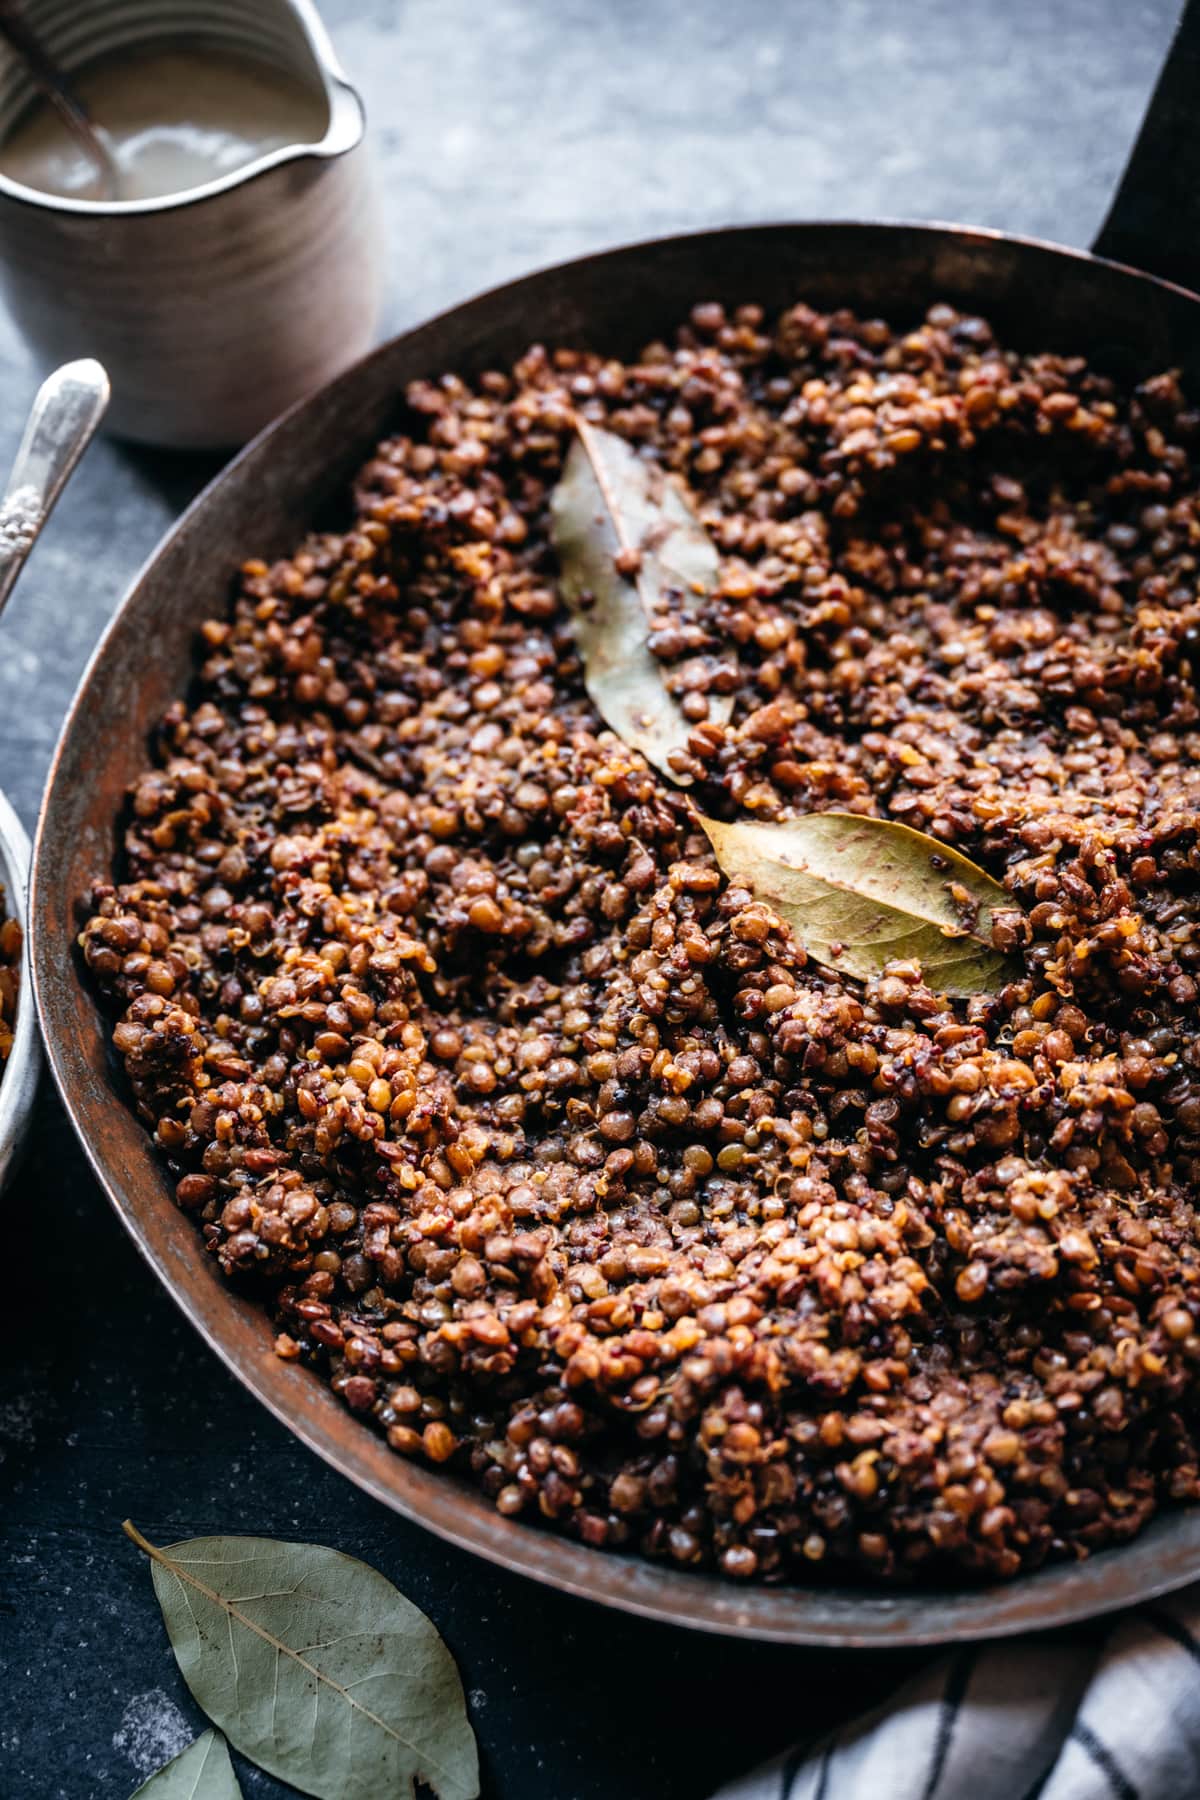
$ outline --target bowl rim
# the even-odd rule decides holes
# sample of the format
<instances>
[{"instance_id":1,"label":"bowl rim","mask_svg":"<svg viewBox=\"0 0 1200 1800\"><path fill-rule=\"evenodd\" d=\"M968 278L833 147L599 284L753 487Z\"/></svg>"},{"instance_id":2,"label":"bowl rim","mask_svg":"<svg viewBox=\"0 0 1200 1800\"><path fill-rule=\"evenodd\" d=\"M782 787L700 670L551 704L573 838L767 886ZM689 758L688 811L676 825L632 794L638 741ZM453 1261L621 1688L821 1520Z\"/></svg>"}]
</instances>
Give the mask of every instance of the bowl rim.
<instances>
[{"instance_id":1,"label":"bowl rim","mask_svg":"<svg viewBox=\"0 0 1200 1800\"><path fill-rule=\"evenodd\" d=\"M71 1053L49 1014L55 951L40 928L54 874L49 820L66 748L92 680L120 629L122 617L161 557L272 439L347 382L362 377L408 342L473 307L511 297L520 289L581 269L601 276L625 257L704 240L732 249L755 233L804 234L913 233L928 247L960 252L994 245L1088 265L1144 293L1148 287L1194 307L1198 298L1181 287L1071 247L976 227L897 219L750 223L675 233L565 259L462 300L383 343L266 426L196 496L143 563L96 645L67 713L51 765L33 853L30 928L33 981L53 1077L93 1172L136 1244L183 1312L228 1367L296 1437L372 1497L448 1541L507 1569L572 1594L665 1623L765 1641L850 1648L910 1647L1052 1629L1168 1593L1200 1575L1200 1507L1160 1515L1133 1542L1101 1551L1082 1563L1057 1563L1007 1583L951 1588L741 1586L713 1573L689 1573L623 1553L602 1551L499 1515L479 1490L443 1472L419 1468L387 1449L380 1436L346 1411L316 1374L274 1358L265 1331L262 1354L274 1368L241 1361L227 1333L198 1316L193 1296L176 1288L140 1214L145 1197L106 1164L73 1105ZM298 1377L321 1388L320 1403L296 1386ZM222 1283L219 1292L226 1308L242 1305ZM329 1406L354 1430L335 1430Z\"/></svg>"}]
</instances>

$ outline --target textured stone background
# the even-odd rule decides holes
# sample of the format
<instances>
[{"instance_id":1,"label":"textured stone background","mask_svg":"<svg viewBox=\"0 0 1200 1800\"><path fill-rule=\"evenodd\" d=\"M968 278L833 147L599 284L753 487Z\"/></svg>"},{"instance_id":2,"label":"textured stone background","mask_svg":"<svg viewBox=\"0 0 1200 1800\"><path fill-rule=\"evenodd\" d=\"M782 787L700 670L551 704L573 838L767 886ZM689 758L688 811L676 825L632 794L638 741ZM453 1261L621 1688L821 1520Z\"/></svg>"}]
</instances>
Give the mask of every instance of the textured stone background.
<instances>
[{"instance_id":1,"label":"textured stone background","mask_svg":"<svg viewBox=\"0 0 1200 1800\"><path fill-rule=\"evenodd\" d=\"M5 1800L121 1799L202 1726L167 1649L145 1567L118 1530L128 1512L157 1540L234 1530L325 1540L375 1563L431 1613L459 1659L482 1752L487 1796L531 1800L697 1800L748 1759L843 1716L902 1677L912 1658L811 1655L684 1635L532 1589L456 1552L371 1504L297 1445L221 1370L134 1255L87 1175L56 1103L45 1094L32 1161L9 1197L0 1311L0 1791ZM532 266L643 235L738 220L867 216L959 219L1084 245L1098 227L1170 34L1174 0L493 0L326 0L323 10L345 65L365 94L386 194L391 278L388 331ZM31 826L62 715L94 641L138 565L210 468L196 460L130 453L106 442L90 451L0 627L0 782ZM14 447L37 373L11 327L0 319L0 465ZM245 1793L262 1799L290 1791L241 1765Z\"/></svg>"}]
</instances>

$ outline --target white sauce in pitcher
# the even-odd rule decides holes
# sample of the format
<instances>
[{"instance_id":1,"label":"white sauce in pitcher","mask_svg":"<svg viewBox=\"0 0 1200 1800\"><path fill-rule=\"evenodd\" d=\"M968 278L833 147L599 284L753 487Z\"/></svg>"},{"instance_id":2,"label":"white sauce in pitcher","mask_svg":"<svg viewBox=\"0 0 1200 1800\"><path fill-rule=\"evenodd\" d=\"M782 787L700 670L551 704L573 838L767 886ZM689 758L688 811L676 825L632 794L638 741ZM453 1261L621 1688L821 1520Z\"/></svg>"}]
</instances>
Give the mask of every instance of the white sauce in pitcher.
<instances>
[{"instance_id":1,"label":"white sauce in pitcher","mask_svg":"<svg viewBox=\"0 0 1200 1800\"><path fill-rule=\"evenodd\" d=\"M118 200L128 202L184 193L231 173L282 147L318 143L328 127L325 96L266 66L208 50L165 49L130 52L103 59L79 74L74 84L97 127L101 127L118 172ZM14 181L49 194L84 200L106 198L98 168L49 104L39 100L0 147L0 171Z\"/></svg>"}]
</instances>

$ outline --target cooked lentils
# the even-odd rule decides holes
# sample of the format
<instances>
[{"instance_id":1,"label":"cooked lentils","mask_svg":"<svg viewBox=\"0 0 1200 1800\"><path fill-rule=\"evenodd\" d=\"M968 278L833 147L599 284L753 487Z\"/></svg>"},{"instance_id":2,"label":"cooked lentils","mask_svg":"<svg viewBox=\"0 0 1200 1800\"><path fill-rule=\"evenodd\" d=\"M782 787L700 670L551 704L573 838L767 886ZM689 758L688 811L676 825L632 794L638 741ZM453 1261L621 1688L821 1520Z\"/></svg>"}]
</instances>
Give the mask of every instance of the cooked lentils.
<instances>
[{"instance_id":1,"label":"cooked lentils","mask_svg":"<svg viewBox=\"0 0 1200 1800\"><path fill-rule=\"evenodd\" d=\"M289 561L246 563L232 616L207 623L197 701L172 707L131 801L122 883L97 885L82 942L94 976L120 1012L113 1040L188 1210L221 1268L270 1304L279 1356L308 1362L402 1455L457 1469L509 1515L687 1567L776 1582L854 1566L874 1577L1005 1575L1131 1537L1161 1504L1198 1495L1200 796L1197 417L1171 373L1124 392L1076 358L1006 352L984 322L939 306L908 336L850 315L705 306L634 363L534 348L509 372L412 386L403 428L361 471L349 531L311 536ZM1005 881L1021 914L1018 979L995 995L951 1004L902 963L863 988L813 966L769 909L720 875L690 807L769 820L828 807L887 815L956 845ZM586 698L549 546L547 504L572 436L572 409L632 441L684 483L722 557L718 592L653 622L656 653L689 668L686 795L608 733ZM734 689L732 723L706 723L706 685Z\"/></svg>"},{"instance_id":2,"label":"cooked lentils","mask_svg":"<svg viewBox=\"0 0 1200 1800\"><path fill-rule=\"evenodd\" d=\"M12 1050L18 999L19 975L23 938L22 928L17 920L6 916L5 893L0 885L0 1074Z\"/></svg>"}]
</instances>

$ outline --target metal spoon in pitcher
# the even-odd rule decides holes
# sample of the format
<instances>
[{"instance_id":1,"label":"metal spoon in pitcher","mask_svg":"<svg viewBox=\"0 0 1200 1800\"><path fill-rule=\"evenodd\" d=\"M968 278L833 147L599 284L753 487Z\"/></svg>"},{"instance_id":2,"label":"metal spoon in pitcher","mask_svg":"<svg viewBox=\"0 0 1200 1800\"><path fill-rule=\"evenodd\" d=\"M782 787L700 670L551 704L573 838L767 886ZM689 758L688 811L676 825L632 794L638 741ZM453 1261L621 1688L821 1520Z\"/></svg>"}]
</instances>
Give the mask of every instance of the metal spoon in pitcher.
<instances>
[{"instance_id":1,"label":"metal spoon in pitcher","mask_svg":"<svg viewBox=\"0 0 1200 1800\"><path fill-rule=\"evenodd\" d=\"M96 198L103 201L121 200L121 175L103 128L94 122L70 79L56 62L25 17L18 0L0 0L0 34L24 64L34 82L59 115L96 169L99 186Z\"/></svg>"},{"instance_id":2,"label":"metal spoon in pitcher","mask_svg":"<svg viewBox=\"0 0 1200 1800\"><path fill-rule=\"evenodd\" d=\"M63 365L44 381L35 398L0 506L0 613L4 607L23 566L70 475L98 427L109 400L110 388L106 371L97 361L86 359Z\"/></svg>"}]
</instances>

